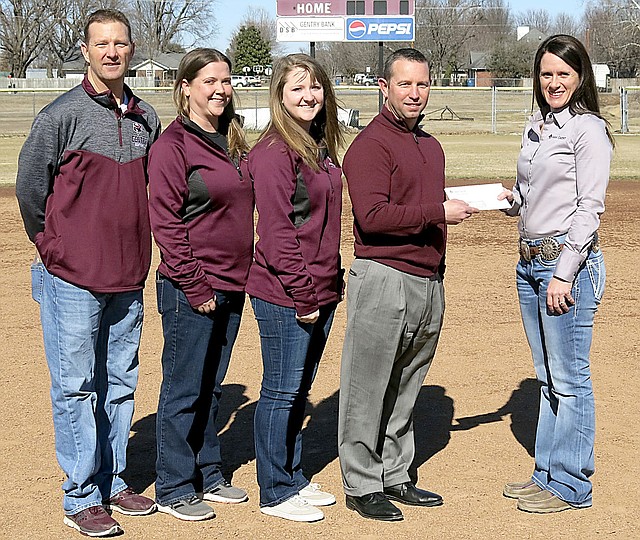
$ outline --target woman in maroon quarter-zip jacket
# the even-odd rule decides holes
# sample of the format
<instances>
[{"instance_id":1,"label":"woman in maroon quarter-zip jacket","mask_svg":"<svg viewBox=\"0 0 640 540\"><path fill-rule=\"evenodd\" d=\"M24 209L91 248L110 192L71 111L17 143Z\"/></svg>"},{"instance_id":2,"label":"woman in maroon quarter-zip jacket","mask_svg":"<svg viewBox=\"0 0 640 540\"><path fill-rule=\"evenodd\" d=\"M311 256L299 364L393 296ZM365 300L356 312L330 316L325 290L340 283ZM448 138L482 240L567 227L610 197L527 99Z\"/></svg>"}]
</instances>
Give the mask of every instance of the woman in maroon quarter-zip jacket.
<instances>
[{"instance_id":1,"label":"woman in maroon quarter-zip jacket","mask_svg":"<svg viewBox=\"0 0 640 540\"><path fill-rule=\"evenodd\" d=\"M203 501L235 503L247 500L247 492L228 483L222 475L220 446L216 430L216 420L222 385L239 327L245 296L244 290L252 257L253 239L253 194L244 157L248 148L234 111L230 60L215 49L197 49L184 55L173 91L179 115L160 137L149 159L150 211L152 230L161 255L157 276L158 309L162 316L164 343L162 358L163 377L157 415L156 498L159 510L183 520L195 521L214 517L213 509Z\"/></svg>"}]
</instances>

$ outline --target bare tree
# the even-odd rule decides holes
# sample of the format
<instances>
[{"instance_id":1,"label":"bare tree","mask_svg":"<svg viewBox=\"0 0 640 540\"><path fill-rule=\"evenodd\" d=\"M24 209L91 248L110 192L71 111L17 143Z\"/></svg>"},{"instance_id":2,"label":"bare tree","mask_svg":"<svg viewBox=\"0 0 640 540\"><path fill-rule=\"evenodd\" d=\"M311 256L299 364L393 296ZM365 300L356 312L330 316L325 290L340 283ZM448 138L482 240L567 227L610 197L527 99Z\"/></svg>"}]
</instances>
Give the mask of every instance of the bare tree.
<instances>
[{"instance_id":1,"label":"bare tree","mask_svg":"<svg viewBox=\"0 0 640 540\"><path fill-rule=\"evenodd\" d=\"M558 13L555 18L552 27L552 33L557 34L567 34L581 39L584 33L582 25L575 17L567 13Z\"/></svg>"},{"instance_id":2,"label":"bare tree","mask_svg":"<svg viewBox=\"0 0 640 540\"><path fill-rule=\"evenodd\" d=\"M56 0L0 0L0 48L11 72L18 78L26 77L26 70L43 51L44 46L50 38L56 23L55 13L59 7Z\"/></svg>"},{"instance_id":3,"label":"bare tree","mask_svg":"<svg viewBox=\"0 0 640 540\"><path fill-rule=\"evenodd\" d=\"M510 85L510 81L499 80L502 79L517 79L531 76L531 69L535 53L535 45L521 41L509 42L508 41L498 42L494 47L488 59L488 67L495 79L494 82L497 86Z\"/></svg>"},{"instance_id":4,"label":"bare tree","mask_svg":"<svg viewBox=\"0 0 640 540\"><path fill-rule=\"evenodd\" d=\"M52 76L52 70L57 69L58 77L64 77L63 64L68 61L80 56L79 45L84 38L83 33L87 15L99 8L122 8L119 0L67 0L60 4L54 15L54 25L45 49L46 65L49 71L49 76Z\"/></svg>"},{"instance_id":5,"label":"bare tree","mask_svg":"<svg viewBox=\"0 0 640 540\"><path fill-rule=\"evenodd\" d=\"M461 68L467 64L470 49L481 50L490 50L495 41L504 39L513 34L514 26L508 7L503 0L416 0L416 33L414 46L426 54L430 61L432 75L436 78L448 77L451 71ZM334 42L319 44L317 51L318 57L337 74L349 76L359 72L364 72L366 67L370 67L373 74L378 74L379 52L377 43L346 43ZM394 49L408 44L388 41L384 46L384 56Z\"/></svg>"},{"instance_id":6,"label":"bare tree","mask_svg":"<svg viewBox=\"0 0 640 540\"><path fill-rule=\"evenodd\" d=\"M263 39L270 44L272 55L277 56L282 55L285 49L284 44L277 41L277 32L276 21L274 17L270 15L268 11L263 8L259 8L251 5L247 10L243 19L239 26L253 26L258 29Z\"/></svg>"},{"instance_id":7,"label":"bare tree","mask_svg":"<svg viewBox=\"0 0 640 540\"><path fill-rule=\"evenodd\" d=\"M151 57L173 49L177 41L188 47L194 46L199 40L206 40L217 33L214 5L216 1L202 0L129 0L129 14L138 46Z\"/></svg>"},{"instance_id":8,"label":"bare tree","mask_svg":"<svg viewBox=\"0 0 640 540\"><path fill-rule=\"evenodd\" d=\"M479 18L478 22L475 26L476 31L471 45L475 51L484 51L491 50L498 43L508 41L515 36L515 21L508 6L504 0L487 0L482 2L478 2L481 6L479 13Z\"/></svg>"},{"instance_id":9,"label":"bare tree","mask_svg":"<svg viewBox=\"0 0 640 540\"><path fill-rule=\"evenodd\" d=\"M529 26L530 28L534 28L545 34L549 34L552 27L552 21L549 12L543 9L530 9L520 14L516 17L519 26Z\"/></svg>"},{"instance_id":10,"label":"bare tree","mask_svg":"<svg viewBox=\"0 0 640 540\"><path fill-rule=\"evenodd\" d=\"M476 0L417 0L416 5L416 47L426 54L430 59L432 76L436 78L447 78L453 70L458 69L467 63L470 43L482 32L482 24L484 20L484 13L480 2Z\"/></svg>"},{"instance_id":11,"label":"bare tree","mask_svg":"<svg viewBox=\"0 0 640 540\"><path fill-rule=\"evenodd\" d=\"M635 77L640 70L640 2L636 0L602 0L598 2L592 2L588 7L585 15L587 42L592 58L596 62L607 63L613 71L613 76L624 77Z\"/></svg>"},{"instance_id":12,"label":"bare tree","mask_svg":"<svg viewBox=\"0 0 640 540\"><path fill-rule=\"evenodd\" d=\"M316 52L317 58L324 66L332 77L338 75L350 77L357 73L365 73L368 67L370 73L375 76L383 74L379 72L378 63L379 51L377 43L364 42L360 43L346 42L326 42L318 44ZM390 48L385 46L385 56L389 54Z\"/></svg>"}]
</instances>

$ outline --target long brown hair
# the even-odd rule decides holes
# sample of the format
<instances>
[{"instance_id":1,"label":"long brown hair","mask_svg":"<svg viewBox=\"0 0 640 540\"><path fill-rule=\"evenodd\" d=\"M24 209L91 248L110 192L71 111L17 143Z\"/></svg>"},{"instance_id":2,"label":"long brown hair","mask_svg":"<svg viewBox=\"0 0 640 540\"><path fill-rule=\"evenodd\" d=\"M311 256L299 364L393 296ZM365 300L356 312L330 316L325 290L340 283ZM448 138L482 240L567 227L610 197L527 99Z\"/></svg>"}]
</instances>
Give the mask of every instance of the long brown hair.
<instances>
[{"instance_id":1,"label":"long brown hair","mask_svg":"<svg viewBox=\"0 0 640 540\"><path fill-rule=\"evenodd\" d=\"M283 57L275 64L270 87L270 121L267 127L260 137L260 141L275 131L293 151L297 153L309 167L317 171L321 160L321 149L325 148L333 162L338 164L338 151L344 142L344 138L337 114L337 102L334 89L324 68L313 58L305 54L299 53ZM308 133L294 120L284 106L283 101L284 86L288 76L293 70L300 68L308 72L312 81L317 81L322 86L324 95L324 104L312 122Z\"/></svg>"},{"instance_id":2,"label":"long brown hair","mask_svg":"<svg viewBox=\"0 0 640 540\"><path fill-rule=\"evenodd\" d=\"M223 62L227 64L231 73L232 65L228 57L216 49L208 48L197 48L185 54L179 65L173 91L173 100L176 106L178 114L189 119L190 112L189 99L184 93L182 87L182 81L185 80L189 83L196 78L199 71L208 64L214 62ZM229 154L233 157L239 157L249 150L242 127L234 109L235 92L233 92L232 97L219 118L218 132L226 136L228 140Z\"/></svg>"},{"instance_id":3,"label":"long brown hair","mask_svg":"<svg viewBox=\"0 0 640 540\"><path fill-rule=\"evenodd\" d=\"M557 34L550 37L541 43L536 53L534 63L533 82L534 98L544 117L550 112L550 107L544 96L540 82L541 64L542 58L546 53L550 53L558 57L576 71L579 77L579 84L569 100L569 109L574 114L592 114L605 121L607 135L612 145L615 145L609 124L602 116L600 112L598 93L592 66L587 50L581 42L573 36L562 34Z\"/></svg>"}]
</instances>

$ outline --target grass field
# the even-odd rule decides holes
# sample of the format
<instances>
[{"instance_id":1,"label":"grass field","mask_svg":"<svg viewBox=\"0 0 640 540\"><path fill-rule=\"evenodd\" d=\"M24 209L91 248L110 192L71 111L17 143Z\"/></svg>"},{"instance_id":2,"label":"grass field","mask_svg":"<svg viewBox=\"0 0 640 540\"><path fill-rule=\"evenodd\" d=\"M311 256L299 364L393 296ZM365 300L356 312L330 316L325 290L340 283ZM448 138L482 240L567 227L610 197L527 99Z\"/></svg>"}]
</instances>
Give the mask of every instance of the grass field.
<instances>
[{"instance_id":1,"label":"grass field","mask_svg":"<svg viewBox=\"0 0 640 540\"><path fill-rule=\"evenodd\" d=\"M441 141L447 156L447 178L454 180L504 181L507 186L515 176L515 166L519 150L521 130L531 110L531 93L526 91L503 91L498 93L496 105L497 135L491 133L491 93L487 90L466 91L462 89L434 89L431 94L423 127ZM20 94L0 93L0 121L3 126L0 136L0 184L12 184L15 180L18 153L29 130L35 114L56 97L56 93L28 93ZM611 179L640 179L640 139L637 128L635 135L616 135L617 146L612 165ZM337 87L341 107L360 110L360 125L366 125L378 110L378 93L371 88L351 89ZM141 92L142 97L153 105L161 118L163 126L167 126L176 115L169 91ZM238 94L240 108L257 108L269 106L267 88L255 89L241 89ZM614 130L619 126L619 104L615 95L602 95L602 109ZM640 103L629 122L640 125ZM346 139L349 144L356 133L350 133ZM637 99L640 95L636 92L629 101ZM250 132L249 139L256 138Z\"/></svg>"},{"instance_id":2,"label":"grass field","mask_svg":"<svg viewBox=\"0 0 640 540\"><path fill-rule=\"evenodd\" d=\"M520 145L520 136L514 135L470 134L444 134L437 136L445 149L447 164L447 179L455 180L502 181L508 188L515 177L515 168ZM640 180L640 137L632 135L628 136L617 135L616 140L616 148L612 164L611 180ZM26 136L0 136L0 185L14 183L17 169L17 160L20 149ZM352 133L347 136L347 141L351 142L356 135Z\"/></svg>"}]
</instances>

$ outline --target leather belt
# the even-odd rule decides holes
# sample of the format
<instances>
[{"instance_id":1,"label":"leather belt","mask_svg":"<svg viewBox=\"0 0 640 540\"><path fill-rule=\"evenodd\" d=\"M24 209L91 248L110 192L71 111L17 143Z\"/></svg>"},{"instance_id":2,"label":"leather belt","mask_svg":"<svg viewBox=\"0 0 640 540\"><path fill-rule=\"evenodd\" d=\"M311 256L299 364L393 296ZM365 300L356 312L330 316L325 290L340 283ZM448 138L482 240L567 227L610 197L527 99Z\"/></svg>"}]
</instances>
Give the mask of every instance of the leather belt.
<instances>
[{"instance_id":1,"label":"leather belt","mask_svg":"<svg viewBox=\"0 0 640 540\"><path fill-rule=\"evenodd\" d=\"M549 261L555 260L559 255L565 244L559 243L554 237L545 237L540 240L538 245L530 245L525 241L521 239L520 241L519 248L520 255L525 261L529 262L538 255L542 260Z\"/></svg>"},{"instance_id":2,"label":"leather belt","mask_svg":"<svg viewBox=\"0 0 640 540\"><path fill-rule=\"evenodd\" d=\"M538 245L530 245L524 240L520 238L519 247L519 251L520 255L525 261L529 262L534 258L539 256L543 261L552 261L558 258L565 244L559 242L553 237L545 237L540 239ZM599 238L596 231L590 249L593 253L599 251Z\"/></svg>"}]
</instances>

